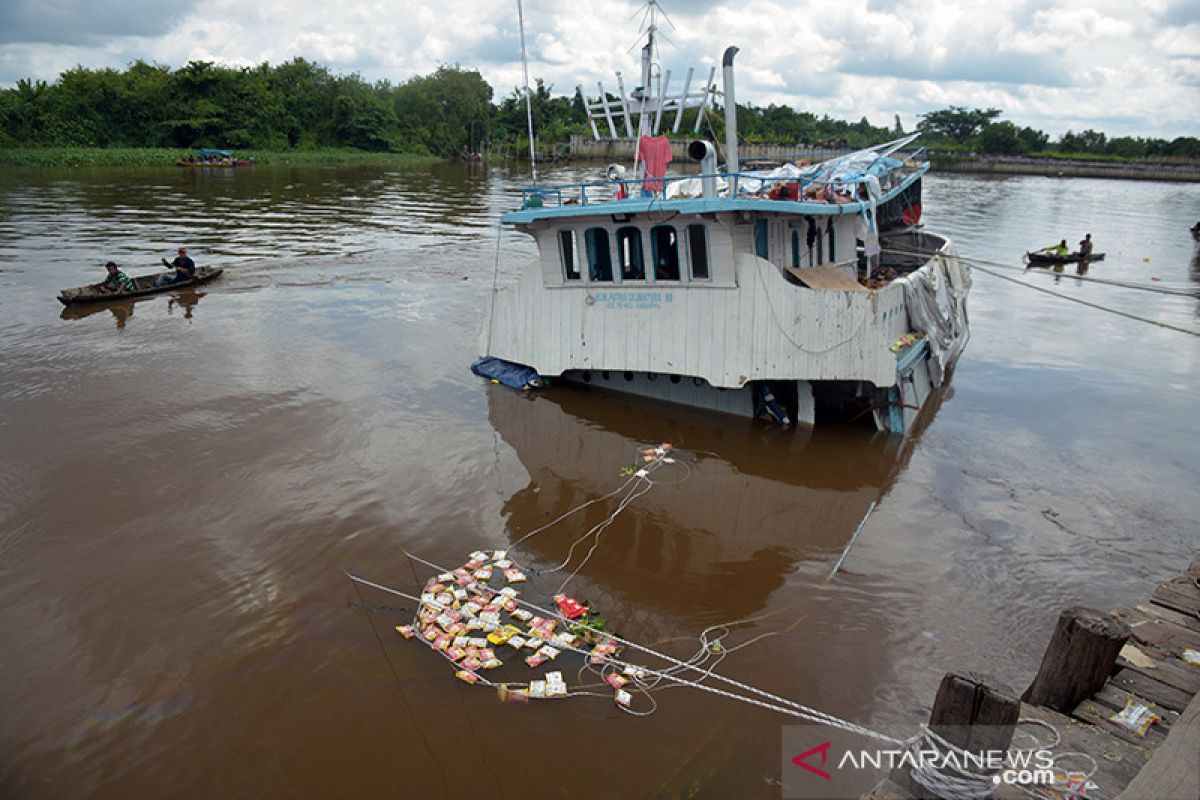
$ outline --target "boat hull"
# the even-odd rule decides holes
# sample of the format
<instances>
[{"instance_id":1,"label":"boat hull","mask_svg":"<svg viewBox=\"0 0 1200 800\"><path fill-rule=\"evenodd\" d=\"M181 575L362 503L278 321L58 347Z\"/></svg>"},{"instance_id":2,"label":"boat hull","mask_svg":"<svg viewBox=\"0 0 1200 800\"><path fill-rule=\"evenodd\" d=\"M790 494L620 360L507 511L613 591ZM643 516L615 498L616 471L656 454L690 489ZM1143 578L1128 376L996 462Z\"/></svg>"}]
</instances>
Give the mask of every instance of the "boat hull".
<instances>
[{"instance_id":1,"label":"boat hull","mask_svg":"<svg viewBox=\"0 0 1200 800\"><path fill-rule=\"evenodd\" d=\"M1069 263L1091 263L1105 260L1105 253L1095 253L1085 258L1081 257L1078 253L1062 257L1029 252L1025 254L1025 260L1030 267L1043 267L1068 264Z\"/></svg>"},{"instance_id":2,"label":"boat hull","mask_svg":"<svg viewBox=\"0 0 1200 800\"><path fill-rule=\"evenodd\" d=\"M162 273L140 276L132 280L135 288L131 291L119 293L103 293L98 290L99 283L63 290L58 296L58 300L65 306L126 300L164 293L207 283L223 274L223 268L199 267L193 280L172 283L157 287L156 282Z\"/></svg>"}]
</instances>

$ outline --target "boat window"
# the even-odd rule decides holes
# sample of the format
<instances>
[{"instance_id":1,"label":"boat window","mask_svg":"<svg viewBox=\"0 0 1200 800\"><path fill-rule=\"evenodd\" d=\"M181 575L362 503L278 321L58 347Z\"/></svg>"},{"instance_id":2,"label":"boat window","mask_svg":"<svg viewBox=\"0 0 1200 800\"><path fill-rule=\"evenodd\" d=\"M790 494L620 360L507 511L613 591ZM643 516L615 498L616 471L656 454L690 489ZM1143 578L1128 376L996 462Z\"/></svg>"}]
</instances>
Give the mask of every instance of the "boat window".
<instances>
[{"instance_id":1,"label":"boat window","mask_svg":"<svg viewBox=\"0 0 1200 800\"><path fill-rule=\"evenodd\" d=\"M676 281L680 280L680 270L677 235L675 228L669 225L660 225L652 228L650 232L654 265L654 276L656 280Z\"/></svg>"},{"instance_id":2,"label":"boat window","mask_svg":"<svg viewBox=\"0 0 1200 800\"><path fill-rule=\"evenodd\" d=\"M755 221L755 251L757 256L764 259L769 259L769 247L768 224L766 219L760 218Z\"/></svg>"},{"instance_id":3,"label":"boat window","mask_svg":"<svg viewBox=\"0 0 1200 800\"><path fill-rule=\"evenodd\" d=\"M560 249L560 256L565 278L569 280L580 280L581 274L576 259L575 231L569 229L559 230L558 236Z\"/></svg>"},{"instance_id":4,"label":"boat window","mask_svg":"<svg viewBox=\"0 0 1200 800\"><path fill-rule=\"evenodd\" d=\"M636 227L628 226L617 229L616 236L618 257L622 280L645 280L645 270L643 257L642 238L641 230Z\"/></svg>"},{"instance_id":5,"label":"boat window","mask_svg":"<svg viewBox=\"0 0 1200 800\"><path fill-rule=\"evenodd\" d=\"M794 268L801 268L801 238L798 229L791 229L791 266Z\"/></svg>"},{"instance_id":6,"label":"boat window","mask_svg":"<svg viewBox=\"0 0 1200 800\"><path fill-rule=\"evenodd\" d=\"M835 248L835 238L834 223L832 218L829 218L827 226L828 254L830 263L836 263Z\"/></svg>"},{"instance_id":7,"label":"boat window","mask_svg":"<svg viewBox=\"0 0 1200 800\"><path fill-rule=\"evenodd\" d=\"M710 278L709 259L706 231L706 226L702 224L691 224L687 226L688 247L692 280L706 280Z\"/></svg>"},{"instance_id":8,"label":"boat window","mask_svg":"<svg viewBox=\"0 0 1200 800\"><path fill-rule=\"evenodd\" d=\"M608 232L603 228L588 228L585 233L585 242L587 253L589 269L589 281L612 282L613 274Z\"/></svg>"}]
</instances>

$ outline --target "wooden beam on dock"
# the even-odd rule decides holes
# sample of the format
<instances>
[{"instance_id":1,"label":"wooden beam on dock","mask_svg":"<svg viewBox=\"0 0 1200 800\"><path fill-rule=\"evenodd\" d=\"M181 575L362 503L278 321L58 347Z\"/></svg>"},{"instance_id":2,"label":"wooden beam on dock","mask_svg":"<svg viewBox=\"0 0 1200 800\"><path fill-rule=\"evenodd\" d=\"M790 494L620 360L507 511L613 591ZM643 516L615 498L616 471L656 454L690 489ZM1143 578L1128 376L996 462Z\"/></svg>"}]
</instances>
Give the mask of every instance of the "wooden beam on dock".
<instances>
[{"instance_id":1,"label":"wooden beam on dock","mask_svg":"<svg viewBox=\"0 0 1200 800\"><path fill-rule=\"evenodd\" d=\"M1111 674L1121 649L1130 636L1130 629L1112 615L1077 605L1063 611L1045 653L1037 676L1021 698L1027 703L1044 706L1066 713L1072 711L1079 703L1099 690Z\"/></svg>"},{"instance_id":2,"label":"wooden beam on dock","mask_svg":"<svg viewBox=\"0 0 1200 800\"><path fill-rule=\"evenodd\" d=\"M928 728L954 746L975 753L986 751L1006 751L1010 744L1015 726L1020 714L1021 703L1012 689L994 678L972 672L956 673L952 672L945 675L939 687L930 715ZM936 797L914 780L908 768L897 768L890 776L891 781L915 798L931 798Z\"/></svg>"}]
</instances>

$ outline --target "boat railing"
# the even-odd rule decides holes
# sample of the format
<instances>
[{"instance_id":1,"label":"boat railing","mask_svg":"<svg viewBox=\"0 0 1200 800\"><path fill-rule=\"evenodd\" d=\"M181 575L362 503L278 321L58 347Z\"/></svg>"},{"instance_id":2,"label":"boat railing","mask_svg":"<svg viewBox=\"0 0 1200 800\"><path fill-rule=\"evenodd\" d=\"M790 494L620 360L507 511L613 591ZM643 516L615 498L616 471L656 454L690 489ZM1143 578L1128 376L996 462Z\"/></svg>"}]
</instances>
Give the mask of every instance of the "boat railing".
<instances>
[{"instance_id":1,"label":"boat railing","mask_svg":"<svg viewBox=\"0 0 1200 800\"><path fill-rule=\"evenodd\" d=\"M822 173L775 176L759 171L753 172L698 174L671 174L660 177L626 178L616 180L586 181L560 185L527 187L522 192L522 209L578 205L587 206L597 202L609 203L632 199L684 199L703 196L703 186L708 179L717 183L719 197L747 199L763 199L780 185L795 184L800 195L813 184L858 196L859 190L868 180L865 175L829 176ZM878 177L887 190L889 182L897 182L928 165L925 147L910 153L896 153L897 166ZM696 192L671 191L671 187L685 183Z\"/></svg>"}]
</instances>

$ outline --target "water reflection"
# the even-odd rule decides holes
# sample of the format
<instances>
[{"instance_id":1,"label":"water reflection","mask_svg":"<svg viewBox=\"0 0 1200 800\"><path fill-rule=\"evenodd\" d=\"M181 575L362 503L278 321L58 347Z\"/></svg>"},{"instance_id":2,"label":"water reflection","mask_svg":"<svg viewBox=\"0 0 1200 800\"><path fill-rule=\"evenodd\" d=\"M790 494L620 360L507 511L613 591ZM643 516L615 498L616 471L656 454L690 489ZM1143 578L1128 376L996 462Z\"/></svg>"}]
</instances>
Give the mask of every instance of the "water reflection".
<instances>
[{"instance_id":1,"label":"water reflection","mask_svg":"<svg viewBox=\"0 0 1200 800\"><path fill-rule=\"evenodd\" d=\"M116 300L67 306L62 309L60 318L64 320L80 320L104 312L110 312L118 329L124 328L128 320L133 316L136 300Z\"/></svg>"},{"instance_id":2,"label":"water reflection","mask_svg":"<svg viewBox=\"0 0 1200 800\"><path fill-rule=\"evenodd\" d=\"M869 509L888 492L944 396L936 393L922 414L916 432L905 438L833 425L787 431L740 418L672 406L599 390L566 386L528 397L494 385L488 389L489 420L503 441L514 449L530 480L503 503L511 542L575 508L609 494L622 485L621 469L637 463L639 446L670 441L679 451L679 463L659 468L655 487L628 507L601 535L603 540L580 574L591 599L599 592L607 606L630 615L648 607L670 614L734 617L750 615L766 606L769 596L797 570L814 578L825 575ZM567 561L566 568L540 576L533 587L551 594L580 562L595 540L583 539L567 559L573 542L613 513L621 498L612 496L521 543L517 556L547 569ZM719 593L709 589L714 581L722 585Z\"/></svg>"},{"instance_id":3,"label":"water reflection","mask_svg":"<svg viewBox=\"0 0 1200 800\"><path fill-rule=\"evenodd\" d=\"M105 312L111 313L117 329L123 329L134 314L135 305L140 304L144 307L152 307L156 301L162 301L162 295L153 295L146 297L133 299L104 301L67 306L62 309L59 319L68 320L80 320ZM191 320L195 308L207 292L190 289L181 289L167 298L166 309L168 315L174 315L178 309L184 319Z\"/></svg>"}]
</instances>

